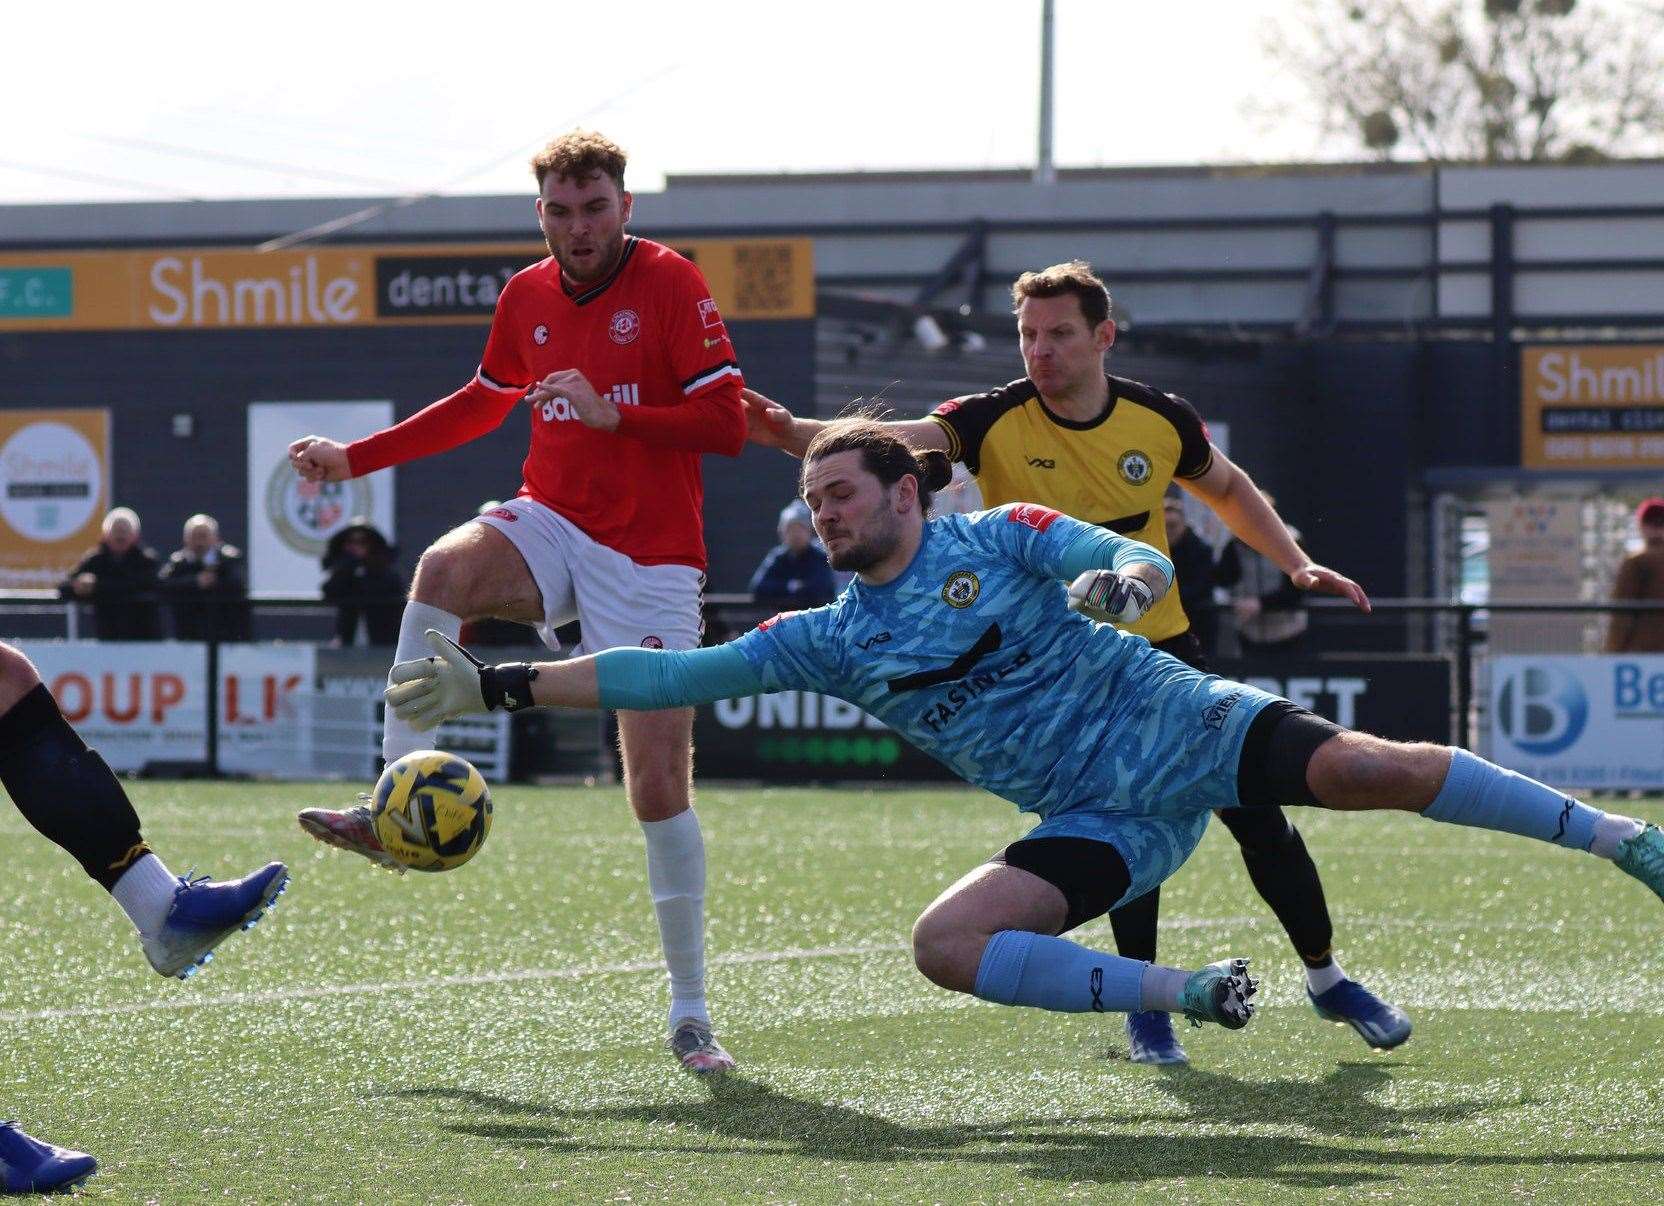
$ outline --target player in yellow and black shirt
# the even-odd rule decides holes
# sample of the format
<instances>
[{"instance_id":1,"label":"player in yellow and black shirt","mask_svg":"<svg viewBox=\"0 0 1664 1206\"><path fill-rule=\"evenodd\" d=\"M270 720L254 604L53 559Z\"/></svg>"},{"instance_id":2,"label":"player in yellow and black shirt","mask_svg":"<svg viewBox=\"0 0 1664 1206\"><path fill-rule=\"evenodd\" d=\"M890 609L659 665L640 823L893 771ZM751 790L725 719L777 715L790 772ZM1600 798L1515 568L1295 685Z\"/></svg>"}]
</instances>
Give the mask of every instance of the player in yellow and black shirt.
<instances>
[{"instance_id":1,"label":"player in yellow and black shirt","mask_svg":"<svg viewBox=\"0 0 1664 1206\"><path fill-rule=\"evenodd\" d=\"M1188 402L1130 380L1108 376L1110 401L1096 418L1077 420L1054 414L1029 378L1013 382L996 390L941 403L931 416L947 436L947 454L970 470L988 507L1011 501L1035 501L1168 552L1162 503L1170 481L1202 478L1214 464L1213 449L1201 417ZM1190 625L1175 590L1170 590L1141 621L1128 629L1158 645L1188 633Z\"/></svg>"},{"instance_id":2,"label":"player in yellow and black shirt","mask_svg":"<svg viewBox=\"0 0 1664 1206\"><path fill-rule=\"evenodd\" d=\"M995 390L943 402L929 418L894 423L899 435L919 449L940 449L967 466L989 507L1012 502L1034 502L1094 522L1168 552L1161 501L1173 481L1208 505L1234 534L1279 565L1301 589L1345 596L1367 612L1368 598L1355 581L1311 561L1248 475L1211 444L1203 421L1188 401L1106 372L1105 361L1116 336L1107 289L1086 264L1076 261L1019 277L1012 290L1026 377ZM1332 954L1332 928L1319 875L1298 832L1279 808L1234 809L1216 813L1240 843L1251 880L1279 918L1306 967L1308 996L1320 1017L1349 1024L1374 1048L1392 1048L1410 1037L1409 1017L1345 976ZM798 417L755 391L745 391L750 439L800 455L821 424ZM1174 589L1132 631L1196 668L1205 668L1201 650ZM1154 962L1159 895L1153 891L1110 913L1120 954ZM1166 1013L1138 1013L1126 1023L1133 1060L1169 1064L1187 1061ZM1042 879L1089 888L1093 873L1088 842L1078 851L1060 849Z\"/></svg>"}]
</instances>

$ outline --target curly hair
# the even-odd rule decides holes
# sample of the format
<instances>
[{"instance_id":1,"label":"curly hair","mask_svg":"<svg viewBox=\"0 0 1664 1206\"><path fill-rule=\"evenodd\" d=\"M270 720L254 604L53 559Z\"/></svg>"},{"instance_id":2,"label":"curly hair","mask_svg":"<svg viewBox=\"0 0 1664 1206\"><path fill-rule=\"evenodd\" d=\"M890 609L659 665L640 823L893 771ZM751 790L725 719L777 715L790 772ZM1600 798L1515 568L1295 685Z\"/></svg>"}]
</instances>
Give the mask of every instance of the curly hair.
<instances>
[{"instance_id":1,"label":"curly hair","mask_svg":"<svg viewBox=\"0 0 1664 1206\"><path fill-rule=\"evenodd\" d=\"M620 190L624 190L624 176L627 160L625 152L616 144L597 132L578 129L555 138L532 158L531 167L540 189L548 176L552 174L558 179L584 179L603 174L611 178Z\"/></svg>"}]
</instances>

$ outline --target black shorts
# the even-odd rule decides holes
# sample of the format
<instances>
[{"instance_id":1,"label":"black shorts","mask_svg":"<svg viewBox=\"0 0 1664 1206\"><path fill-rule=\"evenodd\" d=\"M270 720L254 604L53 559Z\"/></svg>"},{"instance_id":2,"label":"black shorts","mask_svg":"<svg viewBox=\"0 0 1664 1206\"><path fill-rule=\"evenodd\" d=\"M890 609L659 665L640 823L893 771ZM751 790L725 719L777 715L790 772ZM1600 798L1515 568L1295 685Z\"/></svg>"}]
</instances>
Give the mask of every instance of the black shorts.
<instances>
[{"instance_id":1,"label":"black shorts","mask_svg":"<svg viewBox=\"0 0 1664 1206\"><path fill-rule=\"evenodd\" d=\"M1153 643L1153 648L1177 658L1192 668L1205 673L1210 673L1206 657L1200 642L1192 630L1187 628L1184 632L1159 642Z\"/></svg>"},{"instance_id":2,"label":"black shorts","mask_svg":"<svg viewBox=\"0 0 1664 1206\"><path fill-rule=\"evenodd\" d=\"M1060 836L1018 840L990 858L989 863L1013 866L1040 877L1058 889L1066 899L1067 915L1059 933L1067 932L1108 912L1126 894L1131 884L1130 872L1120 853L1110 844L1087 838Z\"/></svg>"},{"instance_id":3,"label":"black shorts","mask_svg":"<svg viewBox=\"0 0 1664 1206\"><path fill-rule=\"evenodd\" d=\"M1279 699L1265 706L1250 724L1239 759L1236 790L1240 804L1246 807L1272 807L1280 805L1318 805L1307 784L1307 768L1318 747L1346 729L1294 703Z\"/></svg>"}]
</instances>

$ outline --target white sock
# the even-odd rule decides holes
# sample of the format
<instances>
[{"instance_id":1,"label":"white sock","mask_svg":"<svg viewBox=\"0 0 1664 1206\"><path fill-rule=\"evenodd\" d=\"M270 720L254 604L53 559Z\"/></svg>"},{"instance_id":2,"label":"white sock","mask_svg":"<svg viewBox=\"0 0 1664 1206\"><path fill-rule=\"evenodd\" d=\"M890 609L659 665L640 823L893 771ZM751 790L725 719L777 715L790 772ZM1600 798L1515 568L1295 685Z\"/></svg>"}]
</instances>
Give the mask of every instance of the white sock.
<instances>
[{"instance_id":1,"label":"white sock","mask_svg":"<svg viewBox=\"0 0 1664 1206\"><path fill-rule=\"evenodd\" d=\"M1140 985L1140 1011L1161 1011L1174 1012L1179 1010L1184 986L1191 974L1187 971L1149 963L1145 968Z\"/></svg>"},{"instance_id":2,"label":"white sock","mask_svg":"<svg viewBox=\"0 0 1664 1206\"><path fill-rule=\"evenodd\" d=\"M111 890L112 895L143 937L149 937L158 932L171 907L179 881L155 854L146 854L134 863L117 881Z\"/></svg>"},{"instance_id":3,"label":"white sock","mask_svg":"<svg viewBox=\"0 0 1664 1206\"><path fill-rule=\"evenodd\" d=\"M706 873L704 844L697 814L690 808L666 820L640 822L646 841L648 884L658 922L671 991L669 1024L691 1017L709 1024L704 982L704 921L703 908Z\"/></svg>"},{"instance_id":4,"label":"white sock","mask_svg":"<svg viewBox=\"0 0 1664 1206\"><path fill-rule=\"evenodd\" d=\"M1593 837L1588 848L1589 852L1604 858L1613 859L1617 857L1618 847L1622 842L1642 832L1644 824L1639 820L1618 814L1603 813L1595 823Z\"/></svg>"},{"instance_id":5,"label":"white sock","mask_svg":"<svg viewBox=\"0 0 1664 1206\"><path fill-rule=\"evenodd\" d=\"M1313 994L1320 994L1328 990L1346 978L1343 969L1336 959L1331 958L1327 965L1315 968L1307 965L1305 971L1308 987Z\"/></svg>"},{"instance_id":6,"label":"white sock","mask_svg":"<svg viewBox=\"0 0 1664 1206\"><path fill-rule=\"evenodd\" d=\"M430 656L432 652L425 639L425 630L436 629L454 640L459 637L463 620L450 612L411 599L405 604L394 659L398 662ZM423 733L399 719L389 707L385 714L382 751L384 760L388 763L414 751L426 748L433 739L431 733Z\"/></svg>"}]
</instances>

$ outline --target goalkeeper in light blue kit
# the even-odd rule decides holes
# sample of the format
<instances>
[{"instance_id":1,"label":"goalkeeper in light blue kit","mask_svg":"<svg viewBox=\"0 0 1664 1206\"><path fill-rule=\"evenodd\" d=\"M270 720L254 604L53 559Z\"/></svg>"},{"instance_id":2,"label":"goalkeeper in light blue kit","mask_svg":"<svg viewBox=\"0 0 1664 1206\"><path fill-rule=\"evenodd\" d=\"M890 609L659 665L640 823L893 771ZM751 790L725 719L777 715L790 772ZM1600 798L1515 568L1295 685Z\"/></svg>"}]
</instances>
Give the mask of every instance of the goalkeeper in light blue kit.
<instances>
[{"instance_id":1,"label":"goalkeeper in light blue kit","mask_svg":"<svg viewBox=\"0 0 1664 1206\"><path fill-rule=\"evenodd\" d=\"M1172 565L1155 549L1029 503L925 521L930 492L948 481L941 453L916 454L879 424L858 418L829 425L807 449L800 483L833 567L858 573L850 587L828 607L780 615L727 645L684 652L619 649L560 663L486 666L436 632L427 634L436 656L395 666L387 702L420 729L467 712L534 706L666 708L789 689L827 693L860 705L967 779L1042 818L1030 832L941 893L912 931L915 963L933 983L990 1001L1066 1012L1164 1010L1237 1029L1252 1017L1256 987L1243 959L1225 959L1189 973L1090 949L1059 936L1160 884L1195 850L1213 809L1297 803L1339 810L1403 809L1434 820L1522 834L1612 860L1664 899L1664 831L1628 817L1607 814L1461 750L1427 744L1399 744L1341 728L1284 699L1198 671L1109 625L1134 621L1168 588Z\"/></svg>"}]
</instances>

